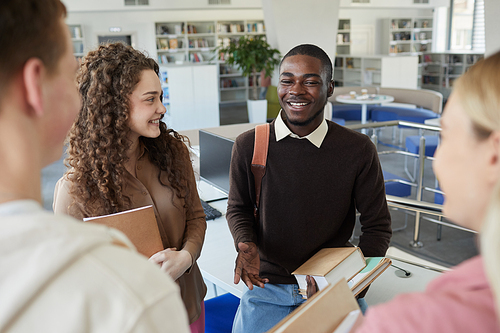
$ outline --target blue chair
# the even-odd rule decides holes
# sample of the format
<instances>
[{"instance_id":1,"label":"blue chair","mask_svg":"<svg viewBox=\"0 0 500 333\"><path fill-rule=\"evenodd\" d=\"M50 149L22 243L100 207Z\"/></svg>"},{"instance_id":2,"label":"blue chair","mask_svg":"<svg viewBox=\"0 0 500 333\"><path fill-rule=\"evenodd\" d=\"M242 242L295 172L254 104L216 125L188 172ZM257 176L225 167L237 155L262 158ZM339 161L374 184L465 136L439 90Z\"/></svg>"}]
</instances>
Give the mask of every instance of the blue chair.
<instances>
[{"instance_id":1,"label":"blue chair","mask_svg":"<svg viewBox=\"0 0 500 333\"><path fill-rule=\"evenodd\" d=\"M377 122L400 120L401 121L406 121L424 124L425 120L430 119L438 118L440 116L433 111L421 108L411 108L401 107L385 106L381 106L374 106L371 111L371 120ZM402 140L402 132L400 132L400 143ZM393 140L395 137L395 131L393 133ZM404 128L404 126L397 126L400 128ZM394 126L394 131L397 129Z\"/></svg>"},{"instance_id":2,"label":"blue chair","mask_svg":"<svg viewBox=\"0 0 500 333\"><path fill-rule=\"evenodd\" d=\"M427 119L432 119L437 118L440 116L433 111L421 108L411 108L399 107L385 106L374 106L372 109L372 121L384 121L397 120L421 123L423 124Z\"/></svg>"},{"instance_id":3,"label":"blue chair","mask_svg":"<svg viewBox=\"0 0 500 333\"><path fill-rule=\"evenodd\" d=\"M385 183L385 190L387 195L392 195L400 197L407 197L411 195L411 185L407 184L410 182L408 180L391 173L387 172L383 170L383 175ZM405 214L405 223L403 227L397 228L393 228L393 232L401 230L404 230L407 226L408 221L407 214Z\"/></svg>"},{"instance_id":4,"label":"blue chair","mask_svg":"<svg viewBox=\"0 0 500 333\"><path fill-rule=\"evenodd\" d=\"M231 333L234 318L240 302L239 298L227 292L226 294L209 299L205 301L205 333Z\"/></svg>"},{"instance_id":5,"label":"blue chair","mask_svg":"<svg viewBox=\"0 0 500 333\"><path fill-rule=\"evenodd\" d=\"M442 205L444 202L444 196L442 193L436 192L434 196L434 203ZM442 236L442 226L443 225L439 224L437 226L437 240L440 241ZM440 215L438 219L440 222L442 219L442 217ZM437 190L441 191L442 190L438 187L437 186Z\"/></svg>"},{"instance_id":6,"label":"blue chair","mask_svg":"<svg viewBox=\"0 0 500 333\"><path fill-rule=\"evenodd\" d=\"M440 204L441 206L444 202L444 195L440 193L435 193L434 199L434 203L436 204ZM438 190L440 190L439 187Z\"/></svg>"},{"instance_id":7,"label":"blue chair","mask_svg":"<svg viewBox=\"0 0 500 333\"><path fill-rule=\"evenodd\" d=\"M341 118L332 118L331 121L337 123L338 125L345 126L345 119Z\"/></svg>"},{"instance_id":8,"label":"blue chair","mask_svg":"<svg viewBox=\"0 0 500 333\"><path fill-rule=\"evenodd\" d=\"M337 118L341 118L347 121L361 121L361 105L351 104L333 104L332 109L332 117ZM368 105L367 110L367 119L370 119L371 115L371 110L373 107L372 105Z\"/></svg>"},{"instance_id":9,"label":"blue chair","mask_svg":"<svg viewBox=\"0 0 500 333\"><path fill-rule=\"evenodd\" d=\"M425 140L425 156L433 157L439 143L439 137L436 135L432 135L428 136L424 136ZM405 142L405 147L408 152L416 154L419 154L420 137L422 137L418 135L412 136L407 136ZM405 157L405 171L409 178L414 181L416 177L416 167L417 159L414 160L414 166L413 175L411 175L408 169L407 161L407 157Z\"/></svg>"},{"instance_id":10,"label":"blue chair","mask_svg":"<svg viewBox=\"0 0 500 333\"><path fill-rule=\"evenodd\" d=\"M387 172L383 170L383 178L384 176L386 194L401 197L407 197L411 195L411 185L409 185L410 181L391 173Z\"/></svg>"}]
</instances>

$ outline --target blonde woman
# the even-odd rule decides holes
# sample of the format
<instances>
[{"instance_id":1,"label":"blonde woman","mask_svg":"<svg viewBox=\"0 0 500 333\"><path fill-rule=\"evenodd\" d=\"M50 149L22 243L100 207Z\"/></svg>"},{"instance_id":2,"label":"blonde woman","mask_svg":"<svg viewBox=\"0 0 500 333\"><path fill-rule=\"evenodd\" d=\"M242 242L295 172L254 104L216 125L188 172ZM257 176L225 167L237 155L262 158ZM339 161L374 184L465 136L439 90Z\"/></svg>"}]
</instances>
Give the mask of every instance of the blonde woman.
<instances>
[{"instance_id":1,"label":"blonde woman","mask_svg":"<svg viewBox=\"0 0 500 333\"><path fill-rule=\"evenodd\" d=\"M356 333L397 332L499 332L500 328L495 307L495 291L499 293L500 261L500 125L500 52L475 65L456 82L454 90L447 103L441 122L442 126L441 143L435 155L434 170L445 193L443 212L453 222L474 230L481 231L482 241L482 254L466 261L454 269L431 282L425 292L402 295L392 301L382 305L369 308L362 324Z\"/></svg>"}]
</instances>

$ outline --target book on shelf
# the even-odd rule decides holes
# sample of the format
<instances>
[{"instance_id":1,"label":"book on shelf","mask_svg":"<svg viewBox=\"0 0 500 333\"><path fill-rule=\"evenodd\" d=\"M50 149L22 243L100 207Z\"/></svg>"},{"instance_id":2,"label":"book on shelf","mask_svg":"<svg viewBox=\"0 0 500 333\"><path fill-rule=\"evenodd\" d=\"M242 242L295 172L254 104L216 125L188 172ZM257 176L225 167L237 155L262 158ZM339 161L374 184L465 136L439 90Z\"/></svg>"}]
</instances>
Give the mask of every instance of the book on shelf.
<instances>
[{"instance_id":1,"label":"book on shelf","mask_svg":"<svg viewBox=\"0 0 500 333\"><path fill-rule=\"evenodd\" d=\"M169 63L168 58L167 56L163 54L164 55L158 55L158 62L161 64L165 64Z\"/></svg>"},{"instance_id":2,"label":"book on shelf","mask_svg":"<svg viewBox=\"0 0 500 333\"><path fill-rule=\"evenodd\" d=\"M187 33L190 34L197 33L197 30L195 25L189 24L187 26L187 31L188 29Z\"/></svg>"},{"instance_id":3,"label":"book on shelf","mask_svg":"<svg viewBox=\"0 0 500 333\"><path fill-rule=\"evenodd\" d=\"M160 68L160 79L162 83L163 84L168 85L168 71L166 69L162 68Z\"/></svg>"},{"instance_id":4,"label":"book on shelf","mask_svg":"<svg viewBox=\"0 0 500 333\"><path fill-rule=\"evenodd\" d=\"M194 63L202 62L205 60L200 52L194 52L189 54L189 58L191 62L196 62Z\"/></svg>"},{"instance_id":5,"label":"book on shelf","mask_svg":"<svg viewBox=\"0 0 500 333\"><path fill-rule=\"evenodd\" d=\"M159 49L168 50L169 48L169 43L167 39L165 38L159 38L157 41L157 48Z\"/></svg>"},{"instance_id":6,"label":"book on shelf","mask_svg":"<svg viewBox=\"0 0 500 333\"><path fill-rule=\"evenodd\" d=\"M183 24L176 24L174 27L175 34L180 35L178 34L182 34L184 29L183 30L183 25L185 24L181 23Z\"/></svg>"},{"instance_id":7,"label":"book on shelf","mask_svg":"<svg viewBox=\"0 0 500 333\"><path fill-rule=\"evenodd\" d=\"M119 230L125 234L136 248L138 252L149 258L154 254L160 251L164 250L155 215L154 210L152 205L142 207L113 214L87 218L83 218L85 222L98 223Z\"/></svg>"},{"instance_id":8,"label":"book on shelf","mask_svg":"<svg viewBox=\"0 0 500 333\"><path fill-rule=\"evenodd\" d=\"M350 332L357 320L362 316L358 305L345 280L343 278L335 284L330 285L317 293L282 320L267 333L301 333L305 332L310 333L345 333Z\"/></svg>"},{"instance_id":9,"label":"book on shelf","mask_svg":"<svg viewBox=\"0 0 500 333\"><path fill-rule=\"evenodd\" d=\"M82 38L81 30L79 26L70 26L71 39L72 38Z\"/></svg>"},{"instance_id":10,"label":"book on shelf","mask_svg":"<svg viewBox=\"0 0 500 333\"><path fill-rule=\"evenodd\" d=\"M388 268L392 263L391 259L384 257L366 257L365 259L367 266L347 282L351 289L354 296L356 296L366 288Z\"/></svg>"},{"instance_id":11,"label":"book on shelf","mask_svg":"<svg viewBox=\"0 0 500 333\"><path fill-rule=\"evenodd\" d=\"M178 47L178 40L175 38L169 40L169 48L172 49L177 49Z\"/></svg>"},{"instance_id":12,"label":"book on shelf","mask_svg":"<svg viewBox=\"0 0 500 333\"><path fill-rule=\"evenodd\" d=\"M306 276L309 275L315 279L319 290L326 288L329 284L334 284L343 278L348 281L367 266L360 247L340 247L338 248L324 248L319 251L292 273L295 277L299 286L300 292L305 299L307 287Z\"/></svg>"}]
</instances>

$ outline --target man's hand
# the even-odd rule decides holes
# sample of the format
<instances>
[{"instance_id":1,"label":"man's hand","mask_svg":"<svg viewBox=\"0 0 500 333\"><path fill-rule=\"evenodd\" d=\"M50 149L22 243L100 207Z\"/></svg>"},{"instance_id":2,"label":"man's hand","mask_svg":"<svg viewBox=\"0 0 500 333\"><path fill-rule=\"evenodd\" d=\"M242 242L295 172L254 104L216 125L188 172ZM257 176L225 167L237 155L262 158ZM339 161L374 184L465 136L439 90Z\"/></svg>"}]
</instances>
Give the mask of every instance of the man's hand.
<instances>
[{"instance_id":1,"label":"man's hand","mask_svg":"<svg viewBox=\"0 0 500 333\"><path fill-rule=\"evenodd\" d=\"M239 242L238 245L238 254L235 265L235 270L234 283L238 284L241 279L247 286L251 290L253 289L253 285L263 288L265 283L270 281L267 279L263 279L259 276L260 266L260 258L256 244L252 242Z\"/></svg>"},{"instance_id":2,"label":"man's hand","mask_svg":"<svg viewBox=\"0 0 500 333\"><path fill-rule=\"evenodd\" d=\"M318 292L318 286L315 280L312 276L307 275L306 277L307 287L307 297L308 299Z\"/></svg>"}]
</instances>

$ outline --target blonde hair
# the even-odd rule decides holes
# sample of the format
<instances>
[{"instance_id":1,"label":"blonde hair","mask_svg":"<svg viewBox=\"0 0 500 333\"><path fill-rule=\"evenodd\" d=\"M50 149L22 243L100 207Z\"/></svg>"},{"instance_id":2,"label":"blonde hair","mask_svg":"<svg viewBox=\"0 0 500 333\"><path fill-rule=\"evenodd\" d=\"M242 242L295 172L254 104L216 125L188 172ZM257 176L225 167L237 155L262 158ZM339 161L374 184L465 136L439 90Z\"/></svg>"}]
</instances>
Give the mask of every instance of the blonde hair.
<instances>
[{"instance_id":1,"label":"blonde hair","mask_svg":"<svg viewBox=\"0 0 500 333\"><path fill-rule=\"evenodd\" d=\"M455 82L454 94L459 96L464 110L471 119L475 133L479 139L485 139L495 131L500 131L500 52L497 53L477 63L466 73ZM500 178L491 195L490 202L481 231L481 251L484 261L485 268L495 299L497 317L500 318L500 265L500 216Z\"/></svg>"}]
</instances>

